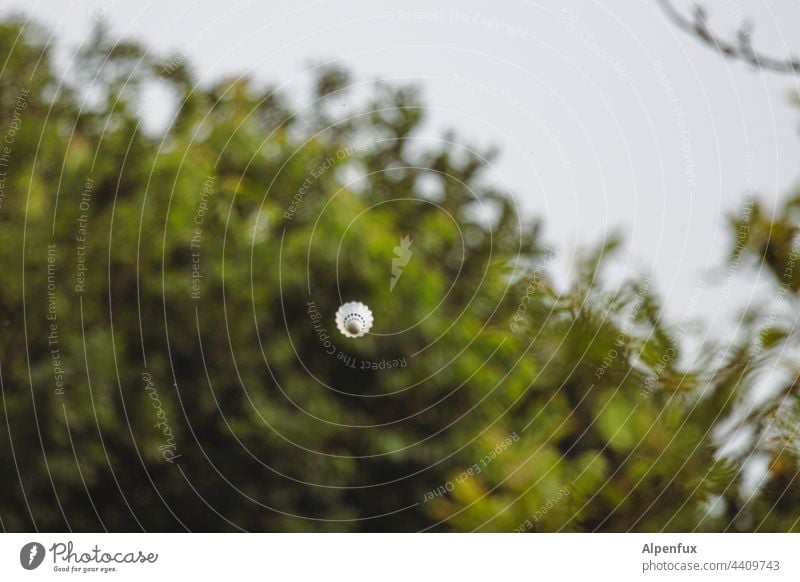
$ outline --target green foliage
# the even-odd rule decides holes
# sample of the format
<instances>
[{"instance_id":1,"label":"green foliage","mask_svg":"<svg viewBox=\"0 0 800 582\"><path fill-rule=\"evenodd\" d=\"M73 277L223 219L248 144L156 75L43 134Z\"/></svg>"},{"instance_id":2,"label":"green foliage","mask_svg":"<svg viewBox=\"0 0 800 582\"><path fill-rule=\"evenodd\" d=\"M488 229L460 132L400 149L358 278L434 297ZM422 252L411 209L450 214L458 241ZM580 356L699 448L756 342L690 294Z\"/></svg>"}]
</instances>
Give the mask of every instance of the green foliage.
<instances>
[{"instance_id":1,"label":"green foliage","mask_svg":"<svg viewBox=\"0 0 800 582\"><path fill-rule=\"evenodd\" d=\"M738 410L762 359L788 337L769 332L767 350L754 355L748 340L717 364L687 371L679 366L684 347L660 316L660 304L649 279L633 280L610 292L601 285L603 265L619 241L586 255L570 288L558 290L552 284L538 225L520 219L511 198L486 184L483 174L490 156L445 142L423 145L410 139L423 121L424 108L414 88L379 85L367 102L355 109L345 72L326 68L318 75L313 106L294 112L286 96L241 76L198 87L182 59L158 60L133 43L111 44L101 29L78 55L73 76L59 77L41 32L11 20L0 27L0 46L8 56L0 78L0 132L11 126L20 91L27 96L10 154L0 215L0 259L4 267L0 297L0 360L4 414L0 419L0 517L5 530L376 530L509 531L797 530L796 453L772 439L769 475L755 494L743 490L742 477L751 455L722 456L718 429ZM148 136L139 125L143 90L156 83L176 98L176 114L162 134ZM336 333L333 315L342 300L366 300L376 315L375 334L351 341ZM389 287L395 248L406 234L413 240L412 255L394 289ZM768 257L783 261L786 240L754 228L747 248L778 246ZM758 428L779 413L765 405L762 416L745 420ZM390 369L361 369L364 362L404 362ZM61 368L65 386L55 386Z\"/></svg>"}]
</instances>

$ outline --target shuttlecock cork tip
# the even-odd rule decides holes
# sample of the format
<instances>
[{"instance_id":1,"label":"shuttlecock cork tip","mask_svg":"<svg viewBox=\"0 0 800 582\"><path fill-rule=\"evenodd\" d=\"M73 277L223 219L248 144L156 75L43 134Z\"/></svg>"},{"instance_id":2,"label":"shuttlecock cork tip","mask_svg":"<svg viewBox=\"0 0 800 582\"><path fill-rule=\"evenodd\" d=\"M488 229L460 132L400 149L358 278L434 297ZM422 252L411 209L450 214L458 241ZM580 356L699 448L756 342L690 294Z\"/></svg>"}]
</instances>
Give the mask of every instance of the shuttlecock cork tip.
<instances>
[{"instance_id":1,"label":"shuttlecock cork tip","mask_svg":"<svg viewBox=\"0 0 800 582\"><path fill-rule=\"evenodd\" d=\"M339 330L344 336L354 338L360 337L366 334L372 326L373 320L372 312L367 306L360 302L349 302L344 304L337 310L336 317L336 323Z\"/></svg>"}]
</instances>

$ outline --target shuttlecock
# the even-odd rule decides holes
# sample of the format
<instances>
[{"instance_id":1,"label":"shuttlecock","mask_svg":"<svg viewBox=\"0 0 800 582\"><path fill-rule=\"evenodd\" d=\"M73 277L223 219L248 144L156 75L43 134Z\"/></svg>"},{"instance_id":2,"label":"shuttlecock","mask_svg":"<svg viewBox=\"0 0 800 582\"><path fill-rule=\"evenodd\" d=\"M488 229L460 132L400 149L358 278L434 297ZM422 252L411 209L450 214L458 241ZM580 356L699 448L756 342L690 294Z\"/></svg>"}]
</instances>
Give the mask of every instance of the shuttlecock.
<instances>
[{"instance_id":1,"label":"shuttlecock","mask_svg":"<svg viewBox=\"0 0 800 582\"><path fill-rule=\"evenodd\" d=\"M336 317L336 323L339 330L344 336L354 338L361 337L369 331L373 323L373 316L371 310L367 306L360 302L349 302L344 304L337 310Z\"/></svg>"}]
</instances>

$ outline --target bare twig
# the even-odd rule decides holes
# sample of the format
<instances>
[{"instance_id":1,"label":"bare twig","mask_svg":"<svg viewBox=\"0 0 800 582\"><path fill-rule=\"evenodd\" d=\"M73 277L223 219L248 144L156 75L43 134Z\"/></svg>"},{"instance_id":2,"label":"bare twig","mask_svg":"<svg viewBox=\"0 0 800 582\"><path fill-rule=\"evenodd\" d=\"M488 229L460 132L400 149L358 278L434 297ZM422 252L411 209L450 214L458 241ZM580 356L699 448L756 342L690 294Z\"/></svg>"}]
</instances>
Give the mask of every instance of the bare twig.
<instances>
[{"instance_id":1,"label":"bare twig","mask_svg":"<svg viewBox=\"0 0 800 582\"><path fill-rule=\"evenodd\" d=\"M735 40L727 40L715 34L708 25L706 10L701 6L694 6L693 18L684 16L675 8L670 0L656 0L669 19L680 28L699 39L705 44L720 52L726 57L746 62L759 69L790 74L800 74L800 60L791 57L785 59L775 58L758 53L753 47L751 27L746 23L740 26Z\"/></svg>"}]
</instances>

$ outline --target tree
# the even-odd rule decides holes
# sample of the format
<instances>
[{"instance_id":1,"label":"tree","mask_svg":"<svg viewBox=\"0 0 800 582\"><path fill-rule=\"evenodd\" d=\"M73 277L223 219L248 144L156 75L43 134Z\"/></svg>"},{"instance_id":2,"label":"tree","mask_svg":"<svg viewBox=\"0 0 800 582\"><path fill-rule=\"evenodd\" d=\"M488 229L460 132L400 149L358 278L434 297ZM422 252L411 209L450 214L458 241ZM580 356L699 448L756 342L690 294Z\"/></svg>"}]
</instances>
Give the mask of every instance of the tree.
<instances>
[{"instance_id":1,"label":"tree","mask_svg":"<svg viewBox=\"0 0 800 582\"><path fill-rule=\"evenodd\" d=\"M425 148L411 140L426 109L416 88L379 85L360 107L343 70L319 67L313 106L294 111L286 94L242 76L199 87L182 57L158 59L133 43L112 43L100 28L70 74L58 74L43 32L11 19L0 28L0 45L8 56L0 78L0 129L15 127L4 175L0 235L3 291L0 297L2 398L0 514L4 530L268 530L272 531L481 530L795 530L798 496L795 453L777 442L768 486L747 501L741 489L745 458L721 456L716 432L751 385L750 344L711 352L698 370L680 368L684 332L663 321L657 294L646 274L612 290L602 284L602 270L620 241L586 251L579 274L567 290L557 291L547 274L552 250L541 240L538 224L521 218L511 197L488 184L482 174L494 152L478 152L451 136ZM342 301L365 300L377 316L373 334L351 341L334 330L333 315ZM151 135L141 129L142 91L156 84L171 93L177 107L168 128ZM763 360L784 336L757 355Z\"/></svg>"}]
</instances>

